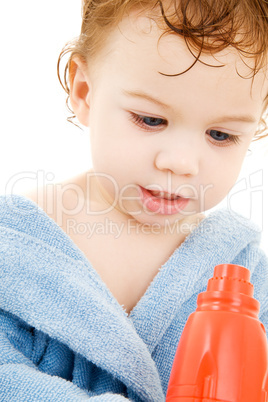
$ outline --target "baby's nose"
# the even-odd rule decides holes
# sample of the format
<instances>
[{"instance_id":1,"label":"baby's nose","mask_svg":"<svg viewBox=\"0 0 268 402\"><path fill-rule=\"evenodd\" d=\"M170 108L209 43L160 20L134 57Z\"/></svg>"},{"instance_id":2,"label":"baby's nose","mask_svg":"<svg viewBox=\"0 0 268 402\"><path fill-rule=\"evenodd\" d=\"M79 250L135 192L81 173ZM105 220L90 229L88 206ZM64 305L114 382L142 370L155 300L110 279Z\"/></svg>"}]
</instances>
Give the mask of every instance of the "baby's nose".
<instances>
[{"instance_id":1,"label":"baby's nose","mask_svg":"<svg viewBox=\"0 0 268 402\"><path fill-rule=\"evenodd\" d=\"M177 143L169 144L169 146L160 150L157 154L155 158L155 166L160 170L166 171L170 171L177 175L196 176L199 172L200 158L201 150L199 145L196 144L192 141L189 140L185 141L177 141Z\"/></svg>"}]
</instances>

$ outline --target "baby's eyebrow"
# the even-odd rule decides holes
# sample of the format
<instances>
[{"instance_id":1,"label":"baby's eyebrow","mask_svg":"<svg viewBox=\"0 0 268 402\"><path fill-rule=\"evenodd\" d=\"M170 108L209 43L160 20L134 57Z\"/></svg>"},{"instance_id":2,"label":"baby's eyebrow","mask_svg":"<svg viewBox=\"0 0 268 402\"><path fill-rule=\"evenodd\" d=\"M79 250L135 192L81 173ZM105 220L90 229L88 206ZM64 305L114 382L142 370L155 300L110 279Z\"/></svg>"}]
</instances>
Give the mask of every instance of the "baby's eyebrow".
<instances>
[{"instance_id":1,"label":"baby's eyebrow","mask_svg":"<svg viewBox=\"0 0 268 402\"><path fill-rule=\"evenodd\" d=\"M214 122L214 124L218 123L233 122L240 122L251 123L256 123L257 121L257 119L252 115L246 114L248 115L228 115L217 118Z\"/></svg>"},{"instance_id":2,"label":"baby's eyebrow","mask_svg":"<svg viewBox=\"0 0 268 402\"><path fill-rule=\"evenodd\" d=\"M149 94L142 91L130 90L125 90L123 89L122 91L124 95L128 96L129 97L141 98L147 100L160 106L166 109L172 109L172 107L171 106L166 104L155 97Z\"/></svg>"},{"instance_id":3,"label":"baby's eyebrow","mask_svg":"<svg viewBox=\"0 0 268 402\"><path fill-rule=\"evenodd\" d=\"M172 106L166 104L155 97L145 92L141 91L131 90L127 90L123 89L122 91L125 96L144 99L156 104L164 108L169 110L173 109ZM229 115L223 116L218 118L213 121L214 124L220 123L233 122L243 122L252 124L257 122L257 118L256 118L252 115L247 114L243 115Z\"/></svg>"}]
</instances>

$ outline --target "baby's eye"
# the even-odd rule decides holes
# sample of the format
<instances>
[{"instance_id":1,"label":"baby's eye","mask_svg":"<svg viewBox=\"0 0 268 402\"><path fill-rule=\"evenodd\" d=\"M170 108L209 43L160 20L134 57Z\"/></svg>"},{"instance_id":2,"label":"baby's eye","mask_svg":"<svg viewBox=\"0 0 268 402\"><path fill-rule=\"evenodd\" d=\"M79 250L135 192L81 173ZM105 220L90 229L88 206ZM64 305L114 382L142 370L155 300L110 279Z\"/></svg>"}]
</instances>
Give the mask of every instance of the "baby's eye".
<instances>
[{"instance_id":1,"label":"baby's eye","mask_svg":"<svg viewBox=\"0 0 268 402\"><path fill-rule=\"evenodd\" d=\"M164 120L160 118L152 117L143 116L139 116L140 118L146 125L151 126L157 126L163 124Z\"/></svg>"},{"instance_id":2,"label":"baby's eye","mask_svg":"<svg viewBox=\"0 0 268 402\"><path fill-rule=\"evenodd\" d=\"M214 140L221 141L223 141L229 138L229 135L226 133L216 130L211 130L210 129L209 134Z\"/></svg>"},{"instance_id":3,"label":"baby's eye","mask_svg":"<svg viewBox=\"0 0 268 402\"><path fill-rule=\"evenodd\" d=\"M230 143L239 143L239 139L240 140L238 135L234 135L228 134L224 132L218 130L212 129L213 130L208 130L207 133L210 137L214 143L218 143L218 145L222 146L226 145L230 145Z\"/></svg>"},{"instance_id":4,"label":"baby's eye","mask_svg":"<svg viewBox=\"0 0 268 402\"><path fill-rule=\"evenodd\" d=\"M130 116L132 121L140 127L145 130L149 131L155 129L153 130L161 129L168 124L166 120L162 118L156 117L139 115L131 112Z\"/></svg>"}]
</instances>

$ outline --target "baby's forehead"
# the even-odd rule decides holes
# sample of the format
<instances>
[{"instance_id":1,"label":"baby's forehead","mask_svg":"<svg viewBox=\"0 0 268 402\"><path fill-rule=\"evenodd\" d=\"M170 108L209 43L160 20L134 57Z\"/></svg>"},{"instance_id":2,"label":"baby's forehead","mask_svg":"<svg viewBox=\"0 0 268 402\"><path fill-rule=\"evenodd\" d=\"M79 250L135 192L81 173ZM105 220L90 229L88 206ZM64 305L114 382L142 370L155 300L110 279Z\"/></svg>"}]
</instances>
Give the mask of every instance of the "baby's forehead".
<instances>
[{"instance_id":1,"label":"baby's forehead","mask_svg":"<svg viewBox=\"0 0 268 402\"><path fill-rule=\"evenodd\" d=\"M133 12L122 19L115 31L115 36L110 35L110 44L113 49L123 47L126 51L126 55L128 51L140 53L140 61L142 64L143 58L154 57L159 57L167 66L177 60L177 71L166 71L166 75L174 75L186 71L191 65L195 65L197 58L199 63L218 69L224 67L223 72L230 68L235 69L238 75L244 79L251 80L254 74L255 58L244 53L231 46L213 52L207 49L194 48L187 42L183 36L163 29L163 25L159 24L157 19L152 18L150 15ZM267 64L260 69L260 74L264 82L268 80L268 66Z\"/></svg>"},{"instance_id":2,"label":"baby's forehead","mask_svg":"<svg viewBox=\"0 0 268 402\"><path fill-rule=\"evenodd\" d=\"M265 35L257 35L258 29L260 33L265 23L261 24L257 23L257 18L248 18L245 9L238 7L230 13L228 17L223 13L224 5L219 6L217 2L207 2L213 14L208 18L206 7L201 10L200 3L197 11L196 6L196 2L189 0L186 7L184 3L181 6L180 1L174 2L169 2L165 1L159 2L160 7L156 7L149 9L131 11L119 22L118 27L131 40L136 41L130 33L126 33L126 29L130 27L134 35L150 35L153 31L158 30L160 36L158 45L164 49L168 47L170 41L163 41L162 39L167 37L172 38L183 38L182 44L188 48L196 57L201 53L203 58L212 55L223 56L227 53L232 53L239 56L241 67L244 71L243 76L247 77L251 74L247 72L247 68L253 73L260 69L267 72L268 51L267 28L266 26ZM208 26L201 27L206 21ZM229 58L227 62L235 62ZM183 27L185 17L185 30ZM215 28L214 26L213 19L215 19ZM223 51L227 48L227 52ZM222 3L227 3L223 0Z\"/></svg>"},{"instance_id":3,"label":"baby's forehead","mask_svg":"<svg viewBox=\"0 0 268 402\"><path fill-rule=\"evenodd\" d=\"M123 19L118 27L112 32L98 67L99 72L102 68L105 72L102 78L108 81L116 81L121 88L135 90L145 90L161 97L164 103L176 105L178 101L176 93L179 89L179 81L184 87L184 96L191 97L193 104L197 90L205 98L216 92L224 105L234 98L231 93L235 91L240 95L236 97L242 105L246 98L250 98L259 105L263 100L268 92L268 84L263 73L259 72L252 81L252 70L242 58L237 50L231 47L222 50L214 54L203 52L197 62L196 57L199 51L190 51L182 36L168 33L164 35L161 27L152 19L147 16L133 14Z\"/></svg>"}]
</instances>

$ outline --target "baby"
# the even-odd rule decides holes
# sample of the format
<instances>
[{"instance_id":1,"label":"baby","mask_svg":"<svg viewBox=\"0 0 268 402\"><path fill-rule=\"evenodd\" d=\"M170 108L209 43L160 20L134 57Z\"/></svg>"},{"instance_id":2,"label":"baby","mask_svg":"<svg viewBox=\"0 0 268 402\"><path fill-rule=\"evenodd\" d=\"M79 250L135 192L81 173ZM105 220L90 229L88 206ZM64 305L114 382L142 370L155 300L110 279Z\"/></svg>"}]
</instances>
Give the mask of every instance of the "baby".
<instances>
[{"instance_id":1,"label":"baby","mask_svg":"<svg viewBox=\"0 0 268 402\"><path fill-rule=\"evenodd\" d=\"M162 1L106 0L94 1L84 0L81 35L64 49L60 55L58 68L63 55L70 54L65 71L64 86L73 112L80 124L90 129L93 169L56 186L52 198L44 187L44 204L37 206L35 196L23 197L15 196L1 197L0 209L1 241L0 390L2 401L140 401L164 401L173 360L180 336L189 314L195 310L197 294L204 290L216 264L224 263L240 264L251 270L256 297L261 303L260 319L268 329L268 260L259 247L259 230L246 219L229 211L220 210L205 216L204 212L218 204L235 184L244 158L252 140L263 136L264 117L268 102L267 58L268 46L268 5L266 1L248 0L186 0Z\"/></svg>"}]
</instances>

